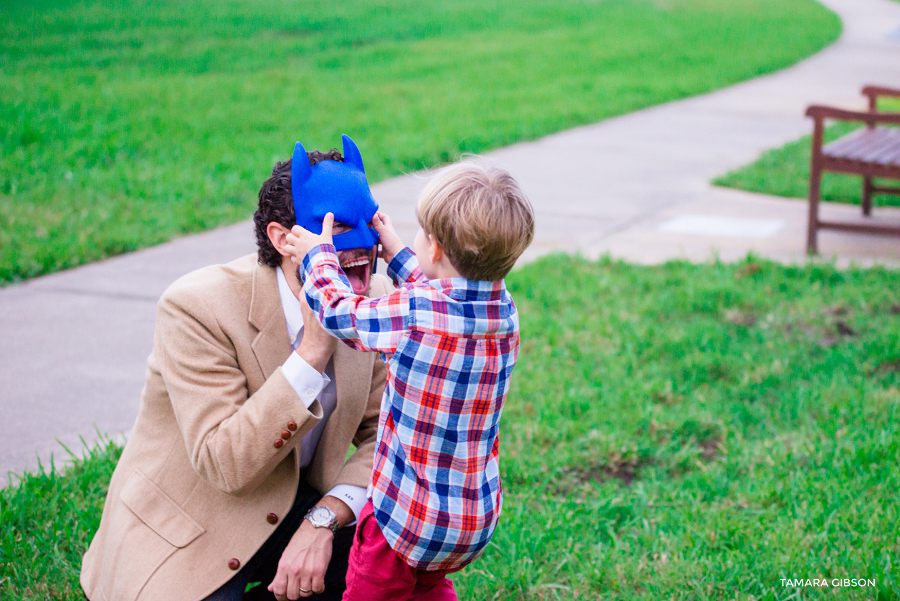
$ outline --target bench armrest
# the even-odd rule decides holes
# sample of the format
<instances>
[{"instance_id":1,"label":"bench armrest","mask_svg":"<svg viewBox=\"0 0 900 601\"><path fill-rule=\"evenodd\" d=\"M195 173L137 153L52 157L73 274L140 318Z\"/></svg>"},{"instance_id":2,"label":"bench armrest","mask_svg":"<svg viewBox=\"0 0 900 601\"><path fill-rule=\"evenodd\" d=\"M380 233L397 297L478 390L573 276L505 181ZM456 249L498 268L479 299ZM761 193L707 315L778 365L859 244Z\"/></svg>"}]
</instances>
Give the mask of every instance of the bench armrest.
<instances>
[{"instance_id":1,"label":"bench armrest","mask_svg":"<svg viewBox=\"0 0 900 601\"><path fill-rule=\"evenodd\" d=\"M862 90L862 95L869 97L869 107L871 111L875 111L877 106L877 99L879 96L900 97L900 89L896 89L879 86L865 86Z\"/></svg>"},{"instance_id":2,"label":"bench armrest","mask_svg":"<svg viewBox=\"0 0 900 601\"><path fill-rule=\"evenodd\" d=\"M900 113L887 113L855 111L824 106L817 105L813 105L807 108L806 116L811 117L819 122L825 119L832 119L848 121L858 121L863 122L870 126L878 124L896 124L900 125Z\"/></svg>"}]
</instances>

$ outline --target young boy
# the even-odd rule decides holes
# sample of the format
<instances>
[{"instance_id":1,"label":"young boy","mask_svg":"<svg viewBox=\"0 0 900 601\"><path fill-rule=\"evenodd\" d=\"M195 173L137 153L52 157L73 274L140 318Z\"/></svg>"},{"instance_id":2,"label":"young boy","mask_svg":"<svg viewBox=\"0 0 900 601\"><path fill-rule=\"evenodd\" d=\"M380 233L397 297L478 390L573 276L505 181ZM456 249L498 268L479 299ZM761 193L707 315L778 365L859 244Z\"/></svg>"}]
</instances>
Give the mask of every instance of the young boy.
<instances>
[{"instance_id":1,"label":"young boy","mask_svg":"<svg viewBox=\"0 0 900 601\"><path fill-rule=\"evenodd\" d=\"M378 212L373 219L389 274L401 286L389 295L372 299L354 294L337 261L331 243L332 216L326 216L321 236L296 226L288 239L294 262L299 264L307 300L326 330L356 349L384 352L389 371L381 409L369 500L361 513L348 571L344 601L415 599L451 600L457 598L447 574L461 569L484 552L498 520L502 499L498 465L498 422L519 348L519 314L502 280L533 238L534 218L531 206L513 178L505 171L468 160L441 170L423 191L416 210L420 226L412 251L402 244L387 216Z\"/></svg>"}]
</instances>

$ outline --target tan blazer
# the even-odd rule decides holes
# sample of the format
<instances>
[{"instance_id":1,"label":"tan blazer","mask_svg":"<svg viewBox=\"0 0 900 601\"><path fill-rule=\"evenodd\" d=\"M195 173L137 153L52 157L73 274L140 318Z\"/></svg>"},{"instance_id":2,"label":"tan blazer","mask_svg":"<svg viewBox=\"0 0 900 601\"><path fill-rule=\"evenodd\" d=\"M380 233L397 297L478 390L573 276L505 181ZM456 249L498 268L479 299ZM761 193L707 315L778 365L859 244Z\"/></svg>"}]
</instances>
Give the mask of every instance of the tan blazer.
<instances>
[{"instance_id":1,"label":"tan blazer","mask_svg":"<svg viewBox=\"0 0 900 601\"><path fill-rule=\"evenodd\" d=\"M300 439L323 417L318 400L307 409L279 369L291 351L274 269L259 265L253 255L222 266L210 266L187 275L173 283L162 296L158 306L154 348L150 356L138 417L111 480L100 526L82 562L81 583L90 601L198 601L228 581L253 555L278 526L269 514L282 518L290 509L298 487ZM366 487L370 477L380 403L386 374L384 364L373 353L362 354L339 343L333 357L338 402L322 435L307 475L308 483L323 493L340 483ZM391 289L387 278L375 276L369 292L379 296ZM347 459L351 443L358 449ZM284 431L292 435L279 445Z\"/></svg>"}]
</instances>

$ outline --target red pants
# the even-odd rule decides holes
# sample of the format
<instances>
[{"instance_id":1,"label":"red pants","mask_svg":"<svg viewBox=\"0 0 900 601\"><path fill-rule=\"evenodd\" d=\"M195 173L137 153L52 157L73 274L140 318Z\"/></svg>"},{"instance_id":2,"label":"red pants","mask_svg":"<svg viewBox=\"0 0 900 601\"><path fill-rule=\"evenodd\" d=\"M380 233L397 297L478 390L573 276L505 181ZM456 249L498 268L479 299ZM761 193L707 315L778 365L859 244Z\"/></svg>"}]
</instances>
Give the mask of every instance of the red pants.
<instances>
[{"instance_id":1,"label":"red pants","mask_svg":"<svg viewBox=\"0 0 900 601\"><path fill-rule=\"evenodd\" d=\"M346 582L348 586L341 601L458 601L451 581L446 576L455 570L443 570L429 571L413 568L389 546L375 518L372 504L370 500L361 511L354 541L350 553Z\"/></svg>"}]
</instances>

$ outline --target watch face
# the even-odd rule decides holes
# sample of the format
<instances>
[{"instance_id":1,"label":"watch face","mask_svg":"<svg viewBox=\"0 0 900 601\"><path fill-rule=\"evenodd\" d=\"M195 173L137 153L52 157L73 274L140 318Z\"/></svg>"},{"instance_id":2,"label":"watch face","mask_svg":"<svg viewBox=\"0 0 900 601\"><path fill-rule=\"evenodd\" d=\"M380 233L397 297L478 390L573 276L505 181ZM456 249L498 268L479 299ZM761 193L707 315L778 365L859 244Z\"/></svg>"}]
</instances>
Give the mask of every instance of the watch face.
<instances>
[{"instance_id":1,"label":"watch face","mask_svg":"<svg viewBox=\"0 0 900 601\"><path fill-rule=\"evenodd\" d=\"M331 528L336 521L336 516L329 508L322 506L316 506L310 510L306 516L314 526Z\"/></svg>"},{"instance_id":2,"label":"watch face","mask_svg":"<svg viewBox=\"0 0 900 601\"><path fill-rule=\"evenodd\" d=\"M325 526L329 520L329 512L323 507L316 507L311 511L311 515L310 517L314 524L318 526Z\"/></svg>"}]
</instances>

